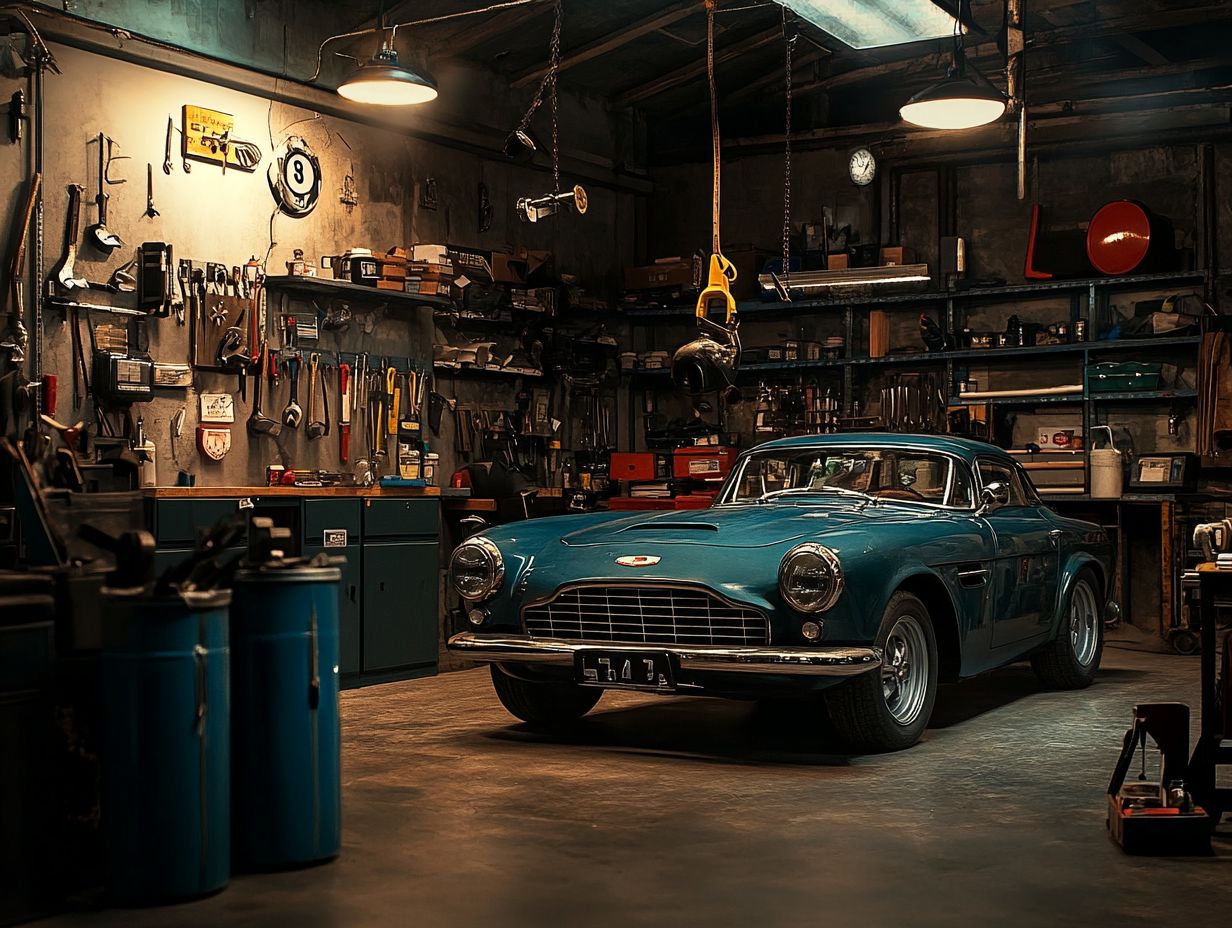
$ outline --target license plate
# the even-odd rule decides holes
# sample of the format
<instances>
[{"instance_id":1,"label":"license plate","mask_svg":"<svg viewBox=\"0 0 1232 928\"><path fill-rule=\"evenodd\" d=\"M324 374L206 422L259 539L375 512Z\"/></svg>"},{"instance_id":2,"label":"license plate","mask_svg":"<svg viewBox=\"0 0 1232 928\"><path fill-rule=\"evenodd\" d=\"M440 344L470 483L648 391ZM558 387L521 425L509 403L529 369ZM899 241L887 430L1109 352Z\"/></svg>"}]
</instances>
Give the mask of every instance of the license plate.
<instances>
[{"instance_id":1,"label":"license plate","mask_svg":"<svg viewBox=\"0 0 1232 928\"><path fill-rule=\"evenodd\" d=\"M577 653L575 657L576 680L579 684L612 688L625 688L661 691L675 688L672 665L667 653L588 650Z\"/></svg>"}]
</instances>

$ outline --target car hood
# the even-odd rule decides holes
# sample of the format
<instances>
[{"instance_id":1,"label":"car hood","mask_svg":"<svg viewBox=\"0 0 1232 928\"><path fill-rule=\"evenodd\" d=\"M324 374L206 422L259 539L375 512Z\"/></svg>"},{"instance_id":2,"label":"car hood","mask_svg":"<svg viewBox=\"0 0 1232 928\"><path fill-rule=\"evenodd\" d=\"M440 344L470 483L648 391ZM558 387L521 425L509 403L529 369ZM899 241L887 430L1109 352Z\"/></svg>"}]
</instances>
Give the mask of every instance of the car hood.
<instances>
[{"instance_id":1,"label":"car hood","mask_svg":"<svg viewBox=\"0 0 1232 928\"><path fill-rule=\"evenodd\" d=\"M855 526L862 528L874 523L914 521L931 516L931 511L897 506L862 506L846 500L818 505L775 504L720 507L705 510L638 514L573 531L562 536L561 541L567 546L576 548L642 545L684 545L727 548L759 548L776 546L803 538L815 539L820 535L841 534Z\"/></svg>"}]
</instances>

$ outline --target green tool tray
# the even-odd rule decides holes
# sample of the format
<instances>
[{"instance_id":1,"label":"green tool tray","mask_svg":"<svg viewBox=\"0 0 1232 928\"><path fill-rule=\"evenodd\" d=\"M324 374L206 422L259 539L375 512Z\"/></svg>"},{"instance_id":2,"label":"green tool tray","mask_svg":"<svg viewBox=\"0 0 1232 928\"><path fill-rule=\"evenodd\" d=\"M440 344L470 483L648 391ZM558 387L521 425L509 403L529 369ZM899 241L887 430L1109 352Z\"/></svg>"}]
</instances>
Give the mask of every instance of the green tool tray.
<instances>
[{"instance_id":1,"label":"green tool tray","mask_svg":"<svg viewBox=\"0 0 1232 928\"><path fill-rule=\"evenodd\" d=\"M1093 365L1088 368L1089 391L1094 393L1160 389L1162 363L1135 362L1106 362Z\"/></svg>"}]
</instances>

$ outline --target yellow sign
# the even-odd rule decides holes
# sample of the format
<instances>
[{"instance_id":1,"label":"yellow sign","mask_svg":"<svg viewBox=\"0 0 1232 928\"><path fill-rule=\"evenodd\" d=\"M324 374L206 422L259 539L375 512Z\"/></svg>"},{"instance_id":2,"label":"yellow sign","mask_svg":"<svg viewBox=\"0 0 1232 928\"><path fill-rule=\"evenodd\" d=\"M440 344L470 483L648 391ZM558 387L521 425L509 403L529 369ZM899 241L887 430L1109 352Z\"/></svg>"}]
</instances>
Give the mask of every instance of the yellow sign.
<instances>
[{"instance_id":1,"label":"yellow sign","mask_svg":"<svg viewBox=\"0 0 1232 928\"><path fill-rule=\"evenodd\" d=\"M234 136L235 119L232 115L193 105L184 105L182 126L183 152L184 157L219 165L226 163L226 167L251 169L251 165L242 165Z\"/></svg>"}]
</instances>

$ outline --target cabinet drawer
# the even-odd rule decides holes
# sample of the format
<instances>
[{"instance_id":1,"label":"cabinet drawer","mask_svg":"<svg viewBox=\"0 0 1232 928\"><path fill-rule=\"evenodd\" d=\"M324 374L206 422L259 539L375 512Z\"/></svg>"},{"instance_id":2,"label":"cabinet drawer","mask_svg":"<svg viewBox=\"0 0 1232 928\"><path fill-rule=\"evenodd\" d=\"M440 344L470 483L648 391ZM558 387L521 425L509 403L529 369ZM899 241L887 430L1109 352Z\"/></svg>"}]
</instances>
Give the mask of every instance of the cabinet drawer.
<instances>
[{"instance_id":1,"label":"cabinet drawer","mask_svg":"<svg viewBox=\"0 0 1232 928\"><path fill-rule=\"evenodd\" d=\"M304 545L324 545L324 532L334 530L345 530L347 534L347 544L359 542L361 521L360 500L336 499L309 499L304 502Z\"/></svg>"},{"instance_id":2,"label":"cabinet drawer","mask_svg":"<svg viewBox=\"0 0 1232 928\"><path fill-rule=\"evenodd\" d=\"M159 545L191 545L195 543L199 534L205 532L220 520L239 511L239 501L234 499L173 499L156 501L154 533Z\"/></svg>"},{"instance_id":3,"label":"cabinet drawer","mask_svg":"<svg viewBox=\"0 0 1232 928\"><path fill-rule=\"evenodd\" d=\"M365 538L374 537L436 536L439 532L439 502L435 499L364 499L363 520L363 530Z\"/></svg>"}]
</instances>

